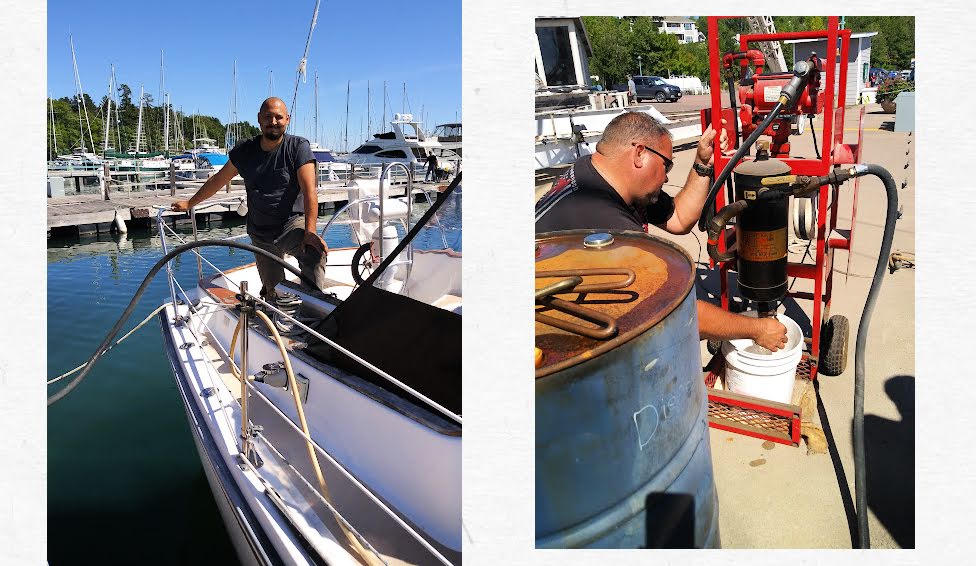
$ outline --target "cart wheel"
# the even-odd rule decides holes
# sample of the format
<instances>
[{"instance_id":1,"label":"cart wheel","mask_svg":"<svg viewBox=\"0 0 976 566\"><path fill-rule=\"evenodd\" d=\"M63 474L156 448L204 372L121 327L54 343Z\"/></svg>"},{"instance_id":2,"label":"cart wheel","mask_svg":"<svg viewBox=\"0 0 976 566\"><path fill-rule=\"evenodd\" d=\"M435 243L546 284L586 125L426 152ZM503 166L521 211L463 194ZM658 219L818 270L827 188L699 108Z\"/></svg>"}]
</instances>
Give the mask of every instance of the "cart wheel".
<instances>
[{"instance_id":1,"label":"cart wheel","mask_svg":"<svg viewBox=\"0 0 976 566\"><path fill-rule=\"evenodd\" d=\"M722 341L718 340L708 340L706 346L709 353L713 355L717 354L721 350Z\"/></svg>"},{"instance_id":2,"label":"cart wheel","mask_svg":"<svg viewBox=\"0 0 976 566\"><path fill-rule=\"evenodd\" d=\"M372 260L369 254L371 245L370 243L365 243L360 246L354 254L351 262L352 276L354 280L358 285L362 285L373 269Z\"/></svg>"},{"instance_id":3,"label":"cart wheel","mask_svg":"<svg viewBox=\"0 0 976 566\"><path fill-rule=\"evenodd\" d=\"M846 317L839 315L833 315L824 326L822 333L820 359L818 366L818 373L828 376L840 376L845 370L848 356L849 322Z\"/></svg>"}]
</instances>

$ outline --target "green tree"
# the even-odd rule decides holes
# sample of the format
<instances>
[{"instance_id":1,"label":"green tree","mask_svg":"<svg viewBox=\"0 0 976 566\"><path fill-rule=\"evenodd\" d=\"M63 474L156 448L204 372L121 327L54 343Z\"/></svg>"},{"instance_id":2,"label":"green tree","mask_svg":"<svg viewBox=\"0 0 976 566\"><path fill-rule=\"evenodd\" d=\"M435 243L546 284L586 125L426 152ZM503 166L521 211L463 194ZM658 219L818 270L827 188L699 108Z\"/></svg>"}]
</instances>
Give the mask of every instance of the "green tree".
<instances>
[{"instance_id":1,"label":"green tree","mask_svg":"<svg viewBox=\"0 0 976 566\"><path fill-rule=\"evenodd\" d=\"M879 32L872 38L871 51L871 66L893 70L908 69L915 52L915 24L914 17L902 16L852 16L846 18L846 26L853 32Z\"/></svg>"},{"instance_id":2,"label":"green tree","mask_svg":"<svg viewBox=\"0 0 976 566\"><path fill-rule=\"evenodd\" d=\"M621 39L627 26L621 18L597 16L599 17L582 17L589 38L593 54L589 61L590 73L600 76L600 81L607 88L611 88L615 84L622 82L629 71L627 48Z\"/></svg>"}]
</instances>

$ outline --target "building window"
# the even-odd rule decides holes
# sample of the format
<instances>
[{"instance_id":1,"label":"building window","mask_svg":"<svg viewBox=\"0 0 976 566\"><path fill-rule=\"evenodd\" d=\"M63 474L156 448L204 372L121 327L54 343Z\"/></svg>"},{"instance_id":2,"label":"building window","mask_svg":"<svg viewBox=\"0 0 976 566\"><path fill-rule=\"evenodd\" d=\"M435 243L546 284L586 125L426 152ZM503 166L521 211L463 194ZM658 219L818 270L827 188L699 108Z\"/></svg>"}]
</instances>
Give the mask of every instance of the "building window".
<instances>
[{"instance_id":1,"label":"building window","mask_svg":"<svg viewBox=\"0 0 976 566\"><path fill-rule=\"evenodd\" d=\"M667 25L668 28L680 28L681 26L681 24L680 23L668 22Z\"/></svg>"},{"instance_id":2,"label":"building window","mask_svg":"<svg viewBox=\"0 0 976 566\"><path fill-rule=\"evenodd\" d=\"M687 30L692 30L694 24L690 23L685 23L684 25L684 29Z\"/></svg>"},{"instance_id":3,"label":"building window","mask_svg":"<svg viewBox=\"0 0 976 566\"><path fill-rule=\"evenodd\" d=\"M576 69L574 64L570 42L569 29L566 25L555 27L540 27L536 29L546 80L548 86L571 85L579 84L576 78Z\"/></svg>"},{"instance_id":4,"label":"building window","mask_svg":"<svg viewBox=\"0 0 976 566\"><path fill-rule=\"evenodd\" d=\"M675 35L679 42L684 42L684 35L680 33L676 34Z\"/></svg>"}]
</instances>

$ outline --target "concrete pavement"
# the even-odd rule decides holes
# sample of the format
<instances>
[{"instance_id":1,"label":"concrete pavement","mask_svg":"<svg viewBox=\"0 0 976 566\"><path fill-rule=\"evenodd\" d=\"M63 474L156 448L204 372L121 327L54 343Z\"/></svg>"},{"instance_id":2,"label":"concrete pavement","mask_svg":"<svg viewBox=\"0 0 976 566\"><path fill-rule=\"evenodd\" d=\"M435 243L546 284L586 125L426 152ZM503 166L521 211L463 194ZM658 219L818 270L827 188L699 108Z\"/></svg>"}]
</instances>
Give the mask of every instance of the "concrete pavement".
<instances>
[{"instance_id":1,"label":"concrete pavement","mask_svg":"<svg viewBox=\"0 0 976 566\"><path fill-rule=\"evenodd\" d=\"M807 453L806 442L795 448L713 429L709 430L718 495L723 548L852 548L855 536L852 430L855 339L878 256L884 226L886 202L883 184L872 176L860 179L853 245L848 269L848 251L835 251L831 313L846 316L850 322L849 358L846 371L838 377L820 376L817 381L820 402L815 420L822 426L831 447L826 454ZM901 269L890 275L887 270L870 324L866 350L865 431L869 527L873 548L914 548L914 410L915 403L914 302L914 269ZM881 165L891 173L899 187L907 179L907 187L898 190L902 216L897 223L891 251L915 252L914 193L914 136L891 131L894 114L881 114L879 105L869 105L865 120L863 162ZM677 193L694 158L694 148L675 153L675 169L665 191ZM813 301L786 299L787 312L809 334ZM852 181L841 188L838 227L849 227L853 202ZM701 254L702 267L708 269L703 234L674 237L694 256ZM791 137L792 155L815 158L809 128L802 137ZM857 106L848 109L845 142L857 142ZM718 293L718 275L710 275L699 287ZM797 280L793 289L813 291L813 280ZM817 120L814 129L820 140L822 122ZM798 261L802 255L793 253L790 261ZM710 357L702 344L703 359Z\"/></svg>"}]
</instances>

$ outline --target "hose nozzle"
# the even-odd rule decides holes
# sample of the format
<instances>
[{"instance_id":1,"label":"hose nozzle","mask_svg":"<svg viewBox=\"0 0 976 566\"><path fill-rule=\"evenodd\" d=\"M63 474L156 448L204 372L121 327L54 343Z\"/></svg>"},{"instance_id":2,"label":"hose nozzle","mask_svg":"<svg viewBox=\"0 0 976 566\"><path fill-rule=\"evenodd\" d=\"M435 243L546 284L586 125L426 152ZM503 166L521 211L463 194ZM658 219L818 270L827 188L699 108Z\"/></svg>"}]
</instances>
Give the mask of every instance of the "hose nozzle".
<instances>
[{"instance_id":1,"label":"hose nozzle","mask_svg":"<svg viewBox=\"0 0 976 566\"><path fill-rule=\"evenodd\" d=\"M811 72L813 65L806 61L798 61L794 67L794 75L791 81L780 92L779 101L785 106L796 99L798 94L806 84L812 76Z\"/></svg>"}]
</instances>

